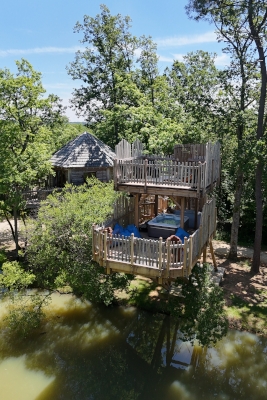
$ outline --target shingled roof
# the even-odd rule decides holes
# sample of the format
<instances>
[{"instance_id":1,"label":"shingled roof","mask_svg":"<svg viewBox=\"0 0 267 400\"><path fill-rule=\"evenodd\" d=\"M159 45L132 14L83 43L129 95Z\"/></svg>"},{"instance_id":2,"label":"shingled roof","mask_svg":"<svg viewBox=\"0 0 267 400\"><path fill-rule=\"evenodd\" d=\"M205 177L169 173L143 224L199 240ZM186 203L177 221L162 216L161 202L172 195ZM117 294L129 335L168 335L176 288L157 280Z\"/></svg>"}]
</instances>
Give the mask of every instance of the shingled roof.
<instances>
[{"instance_id":1,"label":"shingled roof","mask_svg":"<svg viewBox=\"0 0 267 400\"><path fill-rule=\"evenodd\" d=\"M87 167L91 168L104 167L108 167L113 166L113 161L116 155L109 146L105 144L100 140L87 132L85 132L69 142L55 153L50 160L53 166L65 168L78 168Z\"/></svg>"}]
</instances>

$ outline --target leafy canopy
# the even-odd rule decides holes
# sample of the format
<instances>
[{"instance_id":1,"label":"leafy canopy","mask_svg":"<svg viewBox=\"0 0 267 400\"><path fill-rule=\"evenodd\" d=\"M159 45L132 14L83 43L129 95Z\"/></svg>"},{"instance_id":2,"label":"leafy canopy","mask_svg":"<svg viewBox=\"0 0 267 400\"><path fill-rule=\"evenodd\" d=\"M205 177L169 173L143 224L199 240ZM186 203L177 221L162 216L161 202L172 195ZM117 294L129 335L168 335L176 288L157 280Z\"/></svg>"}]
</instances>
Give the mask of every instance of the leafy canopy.
<instances>
[{"instance_id":1,"label":"leafy canopy","mask_svg":"<svg viewBox=\"0 0 267 400\"><path fill-rule=\"evenodd\" d=\"M112 183L105 184L95 179L90 179L83 186L75 187L68 184L61 193L55 193L47 198L46 202L42 204L38 214L38 219L32 222L29 232L29 245L26 251L27 259L36 277L38 286L53 289L69 285L75 292L94 302L103 302L108 305L115 299L114 289L123 289L127 287L128 279L124 274L105 275L104 269L92 261L92 227L94 223L101 224L112 214L114 201L118 195L113 189Z\"/></svg>"}]
</instances>

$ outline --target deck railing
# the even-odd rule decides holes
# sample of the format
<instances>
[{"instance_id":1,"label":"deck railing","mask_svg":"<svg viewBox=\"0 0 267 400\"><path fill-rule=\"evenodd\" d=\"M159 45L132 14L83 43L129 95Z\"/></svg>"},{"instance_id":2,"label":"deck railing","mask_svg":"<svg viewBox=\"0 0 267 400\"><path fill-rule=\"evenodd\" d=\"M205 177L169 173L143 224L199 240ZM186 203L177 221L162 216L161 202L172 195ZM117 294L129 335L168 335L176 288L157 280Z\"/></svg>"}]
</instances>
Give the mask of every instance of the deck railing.
<instances>
[{"instance_id":1,"label":"deck railing","mask_svg":"<svg viewBox=\"0 0 267 400\"><path fill-rule=\"evenodd\" d=\"M216 209L214 200L210 200L204 205L202 213L200 227L182 244L175 243L168 240L165 241L161 238L157 239L148 239L136 238L133 234L129 237L108 234L107 230L102 227L94 226L92 234L93 248L93 259L98 262L103 266L122 272L130 272L152 277L163 277L164 279L189 276L193 267L207 243L215 232L216 228Z\"/></svg>"},{"instance_id":2,"label":"deck railing","mask_svg":"<svg viewBox=\"0 0 267 400\"><path fill-rule=\"evenodd\" d=\"M144 155L141 141L136 140L132 145L123 139L116 147L116 153L117 157L114 164L114 176L115 186L119 184L152 185L163 186L161 185L188 188L196 190L201 190L213 185L220 177L220 142L215 143L181 145L174 146L174 154L169 156Z\"/></svg>"},{"instance_id":3,"label":"deck railing","mask_svg":"<svg viewBox=\"0 0 267 400\"><path fill-rule=\"evenodd\" d=\"M121 160L115 160L114 169L114 178L115 186L122 184L135 184L147 186L151 185L162 186L170 186L190 188L197 190L201 190L207 186L206 181L206 162L203 163L199 162L190 162L182 163L168 159L155 160L151 161L146 159L123 159ZM216 180L217 176L214 176L214 180Z\"/></svg>"}]
</instances>

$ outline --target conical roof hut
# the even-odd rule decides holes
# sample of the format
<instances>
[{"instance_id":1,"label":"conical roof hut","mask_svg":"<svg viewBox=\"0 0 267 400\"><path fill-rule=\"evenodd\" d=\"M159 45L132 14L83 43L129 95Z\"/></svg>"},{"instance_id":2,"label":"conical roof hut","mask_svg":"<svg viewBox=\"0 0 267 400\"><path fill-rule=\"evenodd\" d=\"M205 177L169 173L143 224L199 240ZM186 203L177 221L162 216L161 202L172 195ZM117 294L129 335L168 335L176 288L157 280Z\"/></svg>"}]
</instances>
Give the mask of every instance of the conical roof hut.
<instances>
[{"instance_id":1,"label":"conical roof hut","mask_svg":"<svg viewBox=\"0 0 267 400\"><path fill-rule=\"evenodd\" d=\"M69 142L55 153L50 160L56 172L53 186L62 186L67 182L79 185L85 182L86 177L95 176L102 181L107 182L112 178L113 166L113 162L116 156L112 149L93 135L87 132L85 132Z\"/></svg>"}]
</instances>

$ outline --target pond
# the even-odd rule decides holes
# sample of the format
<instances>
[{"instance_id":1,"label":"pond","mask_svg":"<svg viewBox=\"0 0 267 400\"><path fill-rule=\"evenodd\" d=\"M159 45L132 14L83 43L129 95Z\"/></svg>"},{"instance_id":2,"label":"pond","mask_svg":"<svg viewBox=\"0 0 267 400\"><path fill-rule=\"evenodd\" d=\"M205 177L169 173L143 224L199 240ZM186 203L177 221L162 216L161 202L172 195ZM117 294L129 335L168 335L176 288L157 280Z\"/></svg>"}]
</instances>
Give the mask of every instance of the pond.
<instances>
[{"instance_id":1,"label":"pond","mask_svg":"<svg viewBox=\"0 0 267 400\"><path fill-rule=\"evenodd\" d=\"M0 397L6 400L69 400L106 400L130 400L137 399L170 400L213 400L266 399L267 387L267 340L251 334L232 331L214 347L204 349L179 340L179 327L165 315L145 313L134 308L117 307L107 308L93 306L89 303L84 303L68 295L53 295L53 305L49 308L47 320L40 330L26 340L12 338L7 330L1 329L0 338ZM0 318L4 312L4 304L0 310Z\"/></svg>"}]
</instances>

